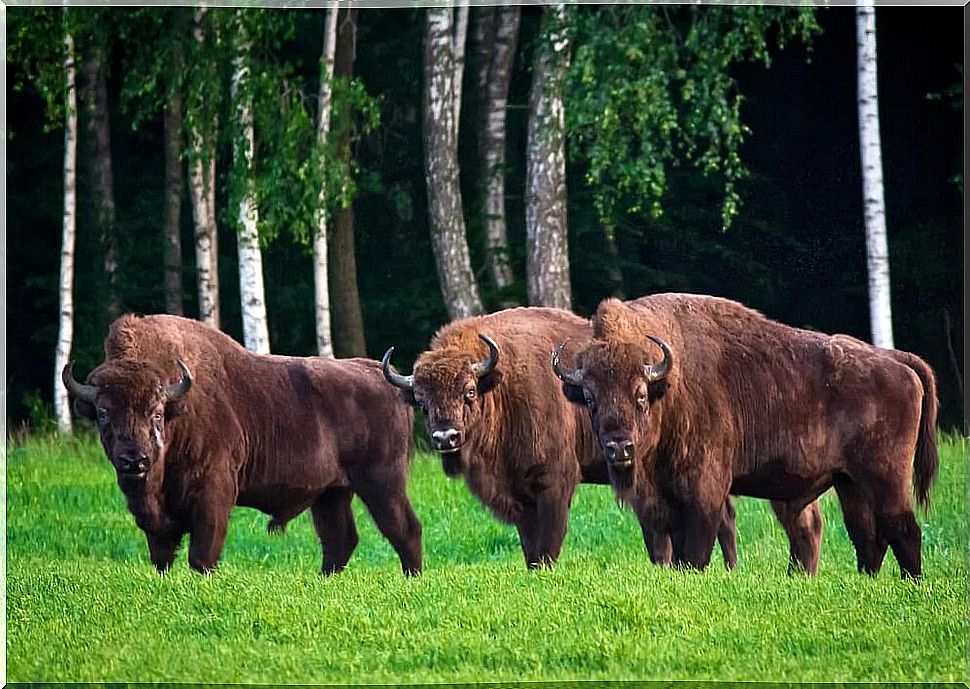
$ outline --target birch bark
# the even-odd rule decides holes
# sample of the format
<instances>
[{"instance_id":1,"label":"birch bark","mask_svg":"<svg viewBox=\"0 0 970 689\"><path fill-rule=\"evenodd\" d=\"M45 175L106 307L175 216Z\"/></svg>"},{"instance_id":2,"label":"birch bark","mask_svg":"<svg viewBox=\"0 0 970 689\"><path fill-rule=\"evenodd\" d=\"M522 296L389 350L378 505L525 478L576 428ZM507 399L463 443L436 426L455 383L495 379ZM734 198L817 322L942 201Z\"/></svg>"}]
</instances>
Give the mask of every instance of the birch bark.
<instances>
[{"instance_id":1,"label":"birch bark","mask_svg":"<svg viewBox=\"0 0 970 689\"><path fill-rule=\"evenodd\" d=\"M449 316L454 320L482 313L482 305L472 271L466 238L459 179L457 152L457 127L455 121L455 69L453 51L454 31L451 7L427 9L424 53L425 77L423 128L425 174L428 193L431 236L440 283Z\"/></svg>"},{"instance_id":2,"label":"birch bark","mask_svg":"<svg viewBox=\"0 0 970 689\"><path fill-rule=\"evenodd\" d=\"M314 255L315 314L317 349L320 356L333 357L333 348L331 328L328 262L327 201L326 183L322 181L318 196L318 203L313 247ZM322 147L326 146L330 128L330 120L334 61L339 0L334 0L327 12L320 66L319 109L317 127L317 142ZM328 161L322 159L321 164L326 165Z\"/></svg>"},{"instance_id":3,"label":"birch bark","mask_svg":"<svg viewBox=\"0 0 970 689\"><path fill-rule=\"evenodd\" d=\"M886 348L893 348L888 246L886 228L880 131L879 130L875 6L869 1L856 8L858 71L858 108L865 219L870 320L873 344Z\"/></svg>"},{"instance_id":4,"label":"birch bark","mask_svg":"<svg viewBox=\"0 0 970 689\"><path fill-rule=\"evenodd\" d=\"M61 372L70 360L73 338L73 297L72 293L76 220L76 181L78 117L77 108L75 53L73 36L67 32L64 42L65 95L66 104L63 171L64 177L64 204L59 286L59 327L54 366L54 404L59 431L63 434L71 434L72 426L68 393L61 381Z\"/></svg>"},{"instance_id":5,"label":"birch bark","mask_svg":"<svg viewBox=\"0 0 970 689\"><path fill-rule=\"evenodd\" d=\"M259 244L258 228L259 216L253 176L255 144L252 97L249 81L251 77L249 61L252 43L240 10L236 12L236 34L237 46L233 61L233 72L230 91L239 129L233 138L234 150L234 165L243 167L244 189L239 200L237 219L237 244L244 346L257 354L268 354L270 350L266 312L261 250Z\"/></svg>"},{"instance_id":6,"label":"birch bark","mask_svg":"<svg viewBox=\"0 0 970 689\"><path fill-rule=\"evenodd\" d=\"M543 18L544 37L539 46L533 72L533 83L530 92L526 174L527 286L530 304L569 309L571 303L566 210L564 107L562 97L562 82L569 63L569 41L565 29L565 6L561 4L545 10Z\"/></svg>"}]
</instances>

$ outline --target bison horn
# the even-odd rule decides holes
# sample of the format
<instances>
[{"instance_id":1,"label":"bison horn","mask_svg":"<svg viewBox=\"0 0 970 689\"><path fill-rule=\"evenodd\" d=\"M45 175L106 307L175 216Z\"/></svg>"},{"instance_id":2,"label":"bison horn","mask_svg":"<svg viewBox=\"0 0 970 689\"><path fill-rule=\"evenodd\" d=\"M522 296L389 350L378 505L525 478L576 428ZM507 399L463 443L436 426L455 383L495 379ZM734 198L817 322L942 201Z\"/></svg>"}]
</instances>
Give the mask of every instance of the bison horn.
<instances>
[{"instance_id":1,"label":"bison horn","mask_svg":"<svg viewBox=\"0 0 970 689\"><path fill-rule=\"evenodd\" d=\"M492 339L485 335L479 334L478 337L489 347L489 355L485 360L476 363L472 365L472 369L478 379L494 370L499 357L499 348Z\"/></svg>"},{"instance_id":2,"label":"bison horn","mask_svg":"<svg viewBox=\"0 0 970 689\"><path fill-rule=\"evenodd\" d=\"M76 398L92 404L94 403L98 394L98 387L94 385L83 384L78 382L73 375L73 362L69 362L62 371L62 381L66 389Z\"/></svg>"},{"instance_id":3,"label":"bison horn","mask_svg":"<svg viewBox=\"0 0 970 689\"><path fill-rule=\"evenodd\" d=\"M193 381L191 373L186 364L179 358L177 362L182 371L182 377L178 383L163 386L163 393L167 401L173 401L184 395L191 388Z\"/></svg>"},{"instance_id":4,"label":"bison horn","mask_svg":"<svg viewBox=\"0 0 970 689\"><path fill-rule=\"evenodd\" d=\"M557 376L564 382L577 386L581 386L585 373L584 369L572 370L566 369L561 366L560 360L561 352L567 341L562 341L553 349L551 360L552 366Z\"/></svg>"},{"instance_id":5,"label":"bison horn","mask_svg":"<svg viewBox=\"0 0 970 689\"><path fill-rule=\"evenodd\" d=\"M668 344L659 338L649 335L646 336L663 350L664 359L658 364L652 364L644 365L644 374L649 382L656 382L666 377L671 370L673 358L672 352Z\"/></svg>"},{"instance_id":6,"label":"bison horn","mask_svg":"<svg viewBox=\"0 0 970 689\"><path fill-rule=\"evenodd\" d=\"M392 345L385 353L382 360L382 369L385 377L393 386L406 390L413 390L414 386L414 375L405 376L400 374L393 370L390 364L391 357L395 348Z\"/></svg>"}]
</instances>

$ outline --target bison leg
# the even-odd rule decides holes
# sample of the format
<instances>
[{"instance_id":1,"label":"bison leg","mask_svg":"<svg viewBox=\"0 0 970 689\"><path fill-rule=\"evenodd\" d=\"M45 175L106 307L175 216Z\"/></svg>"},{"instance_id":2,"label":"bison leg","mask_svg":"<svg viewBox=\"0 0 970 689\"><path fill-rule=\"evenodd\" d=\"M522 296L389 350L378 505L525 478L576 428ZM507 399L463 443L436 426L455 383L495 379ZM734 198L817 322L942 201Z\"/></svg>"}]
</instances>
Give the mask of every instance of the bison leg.
<instances>
[{"instance_id":1,"label":"bison leg","mask_svg":"<svg viewBox=\"0 0 970 689\"><path fill-rule=\"evenodd\" d=\"M529 569L538 566L550 566L558 560L567 529L568 513L574 486L547 488L539 493L536 503L537 529L534 555L536 561L528 563Z\"/></svg>"},{"instance_id":2,"label":"bison leg","mask_svg":"<svg viewBox=\"0 0 970 689\"><path fill-rule=\"evenodd\" d=\"M856 550L858 571L873 576L878 573L889 544L878 535L876 527L875 516L869 501L856 484L846 477L841 477L835 480L835 487L840 503L848 534Z\"/></svg>"},{"instance_id":3,"label":"bison leg","mask_svg":"<svg viewBox=\"0 0 970 689\"><path fill-rule=\"evenodd\" d=\"M422 529L405 492L385 493L379 488L369 484L366 488L357 490L373 518L378 528L393 546L399 557L404 575L415 576L422 572L422 550L421 541Z\"/></svg>"},{"instance_id":4,"label":"bison leg","mask_svg":"<svg viewBox=\"0 0 970 689\"><path fill-rule=\"evenodd\" d=\"M183 534L178 531L166 531L162 532L145 532L152 563L159 572L166 572L173 564L177 550L181 543Z\"/></svg>"},{"instance_id":5,"label":"bison leg","mask_svg":"<svg viewBox=\"0 0 970 689\"><path fill-rule=\"evenodd\" d=\"M332 575L343 570L356 547L359 539L351 506L353 494L348 488L335 488L325 492L318 497L311 507L313 522L323 550L322 575Z\"/></svg>"},{"instance_id":6,"label":"bison leg","mask_svg":"<svg viewBox=\"0 0 970 689\"><path fill-rule=\"evenodd\" d=\"M689 568L701 570L705 569L710 560L721 519L721 511L718 510L712 514L695 507L687 507L683 516L683 522L681 538L675 539L681 544L679 552L675 552L675 563Z\"/></svg>"},{"instance_id":7,"label":"bison leg","mask_svg":"<svg viewBox=\"0 0 970 689\"><path fill-rule=\"evenodd\" d=\"M210 490L195 507L190 534L189 557L190 567L202 573L208 573L215 569L221 555L227 531L230 512L235 502L235 496L218 491L216 486L210 486Z\"/></svg>"},{"instance_id":8,"label":"bison leg","mask_svg":"<svg viewBox=\"0 0 970 689\"><path fill-rule=\"evenodd\" d=\"M802 509L800 503L789 503L781 501L771 501L772 508L787 534L790 546L790 559L788 573L793 574L798 570L813 576L817 571L821 538L824 525L817 499Z\"/></svg>"},{"instance_id":9,"label":"bison leg","mask_svg":"<svg viewBox=\"0 0 970 689\"><path fill-rule=\"evenodd\" d=\"M525 559L526 565L529 569L536 569L539 565L539 557L537 552L538 528L538 517L534 509L524 509L516 524L520 540L520 545Z\"/></svg>"},{"instance_id":10,"label":"bison leg","mask_svg":"<svg viewBox=\"0 0 970 689\"><path fill-rule=\"evenodd\" d=\"M722 508L721 518L717 533L717 540L720 547L726 568L733 571L737 566L736 523L736 510L730 497L727 497Z\"/></svg>"},{"instance_id":11,"label":"bison leg","mask_svg":"<svg viewBox=\"0 0 970 689\"><path fill-rule=\"evenodd\" d=\"M909 481L901 479L900 474L888 473L869 477L869 491L871 496L878 496L878 500L870 500L870 505L874 505L876 533L881 540L888 543L900 567L902 577L918 579L921 573L921 531L914 514L911 503Z\"/></svg>"},{"instance_id":12,"label":"bison leg","mask_svg":"<svg viewBox=\"0 0 970 689\"><path fill-rule=\"evenodd\" d=\"M644 505L637 505L635 509L641 529L643 540L651 562L661 566L670 565L673 560L673 550L670 532L666 530L665 525L655 512Z\"/></svg>"}]
</instances>

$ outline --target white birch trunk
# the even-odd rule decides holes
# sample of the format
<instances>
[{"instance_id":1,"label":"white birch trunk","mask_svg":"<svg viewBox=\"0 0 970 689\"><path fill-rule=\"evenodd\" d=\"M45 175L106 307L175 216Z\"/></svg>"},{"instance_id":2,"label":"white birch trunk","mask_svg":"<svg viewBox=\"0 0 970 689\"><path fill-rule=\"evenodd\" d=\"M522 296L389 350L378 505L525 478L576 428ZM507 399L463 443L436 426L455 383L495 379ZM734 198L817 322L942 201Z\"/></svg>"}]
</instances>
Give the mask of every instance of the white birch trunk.
<instances>
[{"instance_id":1,"label":"white birch trunk","mask_svg":"<svg viewBox=\"0 0 970 689\"><path fill-rule=\"evenodd\" d=\"M489 252L489 267L495 287L502 290L513 282L513 274L509 263L505 208L505 184L506 110L520 18L520 8L516 6L497 8L494 21L494 42L490 55L490 64L485 85L485 112L482 138L482 165L484 178L485 196L483 207L486 235Z\"/></svg>"},{"instance_id":2,"label":"white birch trunk","mask_svg":"<svg viewBox=\"0 0 970 689\"><path fill-rule=\"evenodd\" d=\"M199 319L203 322L216 328L220 327L218 260L214 170L215 156L215 131L207 136L196 127L188 133L189 153L189 188L195 234L195 246ZM204 40L202 24L206 9L202 7L196 9L194 16L193 39L201 44Z\"/></svg>"},{"instance_id":3,"label":"white birch trunk","mask_svg":"<svg viewBox=\"0 0 970 689\"><path fill-rule=\"evenodd\" d=\"M315 234L313 244L314 260L315 312L317 348L319 356L333 357L333 348L329 289L327 205L326 183L322 182L319 192ZM330 128L333 72L336 46L337 20L339 9L339 0L334 0L327 12L322 52L320 62L321 67L317 132L317 142L321 147L326 146ZM325 166L328 162L324 160L320 163Z\"/></svg>"},{"instance_id":4,"label":"white birch trunk","mask_svg":"<svg viewBox=\"0 0 970 689\"><path fill-rule=\"evenodd\" d=\"M454 122L456 141L458 135L460 116L467 35L470 9L467 4L456 8L453 49L454 73Z\"/></svg>"},{"instance_id":5,"label":"white birch trunk","mask_svg":"<svg viewBox=\"0 0 970 689\"><path fill-rule=\"evenodd\" d=\"M251 96L248 91L250 74L248 60L251 44L240 12L237 12L237 52L233 59L233 74L231 84L231 96L237 116L238 131L234 137L234 165L241 166L245 173L245 188L239 202L237 220L238 224L237 235L241 307L244 345L247 349L258 354L270 353L261 254L258 232L258 209L253 180L255 139Z\"/></svg>"},{"instance_id":6,"label":"white birch trunk","mask_svg":"<svg viewBox=\"0 0 970 689\"><path fill-rule=\"evenodd\" d=\"M66 103L64 172L64 207L59 289L59 328L54 367L54 396L55 410L59 431L63 434L71 434L72 426L68 393L61 381L61 372L70 360L73 337L73 297L72 293L76 214L77 129L78 125L75 58L73 36L67 33L64 42L64 63L66 86Z\"/></svg>"},{"instance_id":7,"label":"white birch trunk","mask_svg":"<svg viewBox=\"0 0 970 689\"><path fill-rule=\"evenodd\" d=\"M858 68L858 106L866 236L869 303L873 345L886 348L893 348L888 246L886 229L880 132L879 127L875 10L871 0L856 9Z\"/></svg>"},{"instance_id":8,"label":"white birch trunk","mask_svg":"<svg viewBox=\"0 0 970 689\"><path fill-rule=\"evenodd\" d=\"M442 292L449 315L453 320L482 313L482 306L471 265L465 233L457 154L457 128L455 124L453 39L452 8L428 8L425 35L425 78L423 130L426 184L428 193L431 238Z\"/></svg>"},{"instance_id":9,"label":"white birch trunk","mask_svg":"<svg viewBox=\"0 0 970 689\"><path fill-rule=\"evenodd\" d=\"M562 83L569 61L569 41L564 28L565 8L560 4L544 12L543 25L551 24L552 30L539 46L530 94L527 151L526 196L527 258L527 287L529 304L569 309L571 304L571 292L568 255L566 205L564 107L562 97Z\"/></svg>"}]
</instances>

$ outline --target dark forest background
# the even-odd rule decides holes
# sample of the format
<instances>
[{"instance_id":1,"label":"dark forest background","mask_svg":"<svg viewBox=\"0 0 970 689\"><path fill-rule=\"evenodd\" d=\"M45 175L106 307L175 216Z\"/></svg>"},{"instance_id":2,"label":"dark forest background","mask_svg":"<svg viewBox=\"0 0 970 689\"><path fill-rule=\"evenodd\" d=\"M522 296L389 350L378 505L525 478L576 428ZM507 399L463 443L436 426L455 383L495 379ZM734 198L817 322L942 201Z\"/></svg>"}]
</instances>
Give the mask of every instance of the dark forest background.
<instances>
[{"instance_id":1,"label":"dark forest background","mask_svg":"<svg viewBox=\"0 0 970 689\"><path fill-rule=\"evenodd\" d=\"M745 99L741 118L752 130L740 153L751 174L740 186L743 207L729 230L722 229L720 183L684 165L670 176L662 218L627 217L616 227L623 289L627 299L657 291L689 291L735 298L787 324L870 339L856 91L855 25L852 7L818 10L822 31L807 47L797 42L773 54L773 65L743 64L734 71ZM963 167L962 102L946 95L962 82L963 20L961 8L878 8L879 84L886 209L891 268L895 345L923 356L938 372L942 426L957 426L962 415L963 289L962 182L956 179ZM392 343L403 368L424 347L435 330L447 321L430 242L422 154L421 115L423 10L360 10L355 74L381 102L381 124L355 144L359 189L354 202L359 285L368 355L378 357ZM45 131L44 102L35 90L8 88L7 201L8 310L7 373L8 424L15 425L39 416L51 399L58 304L57 287L63 194L63 131ZM135 129L119 101L125 45L112 46L108 83L123 305L141 314L164 311L162 267L163 156L161 116ZM280 236L263 251L271 345L274 353L308 355L315 353L311 257L305 248ZM519 303L525 303L523 187L531 56L539 24L537 8L524 8L509 101L507 211L511 258ZM580 162L567 166L570 255L573 310L587 316L613 288L607 270L609 259ZM88 181L81 174L75 284L75 359L82 374L98 363L107 323L100 246L90 231ZM473 89L466 87L459 154L473 268L479 271L487 308L498 308L498 295L488 293L483 259L485 242L476 211L475 129L463 125L475 112ZM231 336L242 339L233 229L220 221L221 325ZM317 69L322 12L310 12L289 49L309 73ZM192 226L189 203L182 204L185 314L196 314ZM220 170L220 206L224 206L226 170ZM8 66L8 85L18 82L16 63Z\"/></svg>"}]
</instances>

